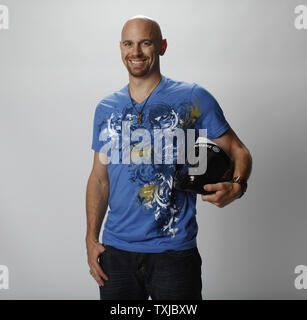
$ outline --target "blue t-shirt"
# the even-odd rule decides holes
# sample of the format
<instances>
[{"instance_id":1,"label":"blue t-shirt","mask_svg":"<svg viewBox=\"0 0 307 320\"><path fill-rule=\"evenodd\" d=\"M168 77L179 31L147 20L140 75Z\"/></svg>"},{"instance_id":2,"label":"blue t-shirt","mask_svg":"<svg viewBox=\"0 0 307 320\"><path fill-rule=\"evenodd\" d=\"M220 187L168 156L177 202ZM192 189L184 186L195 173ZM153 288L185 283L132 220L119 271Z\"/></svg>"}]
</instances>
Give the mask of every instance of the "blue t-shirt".
<instances>
[{"instance_id":1,"label":"blue t-shirt","mask_svg":"<svg viewBox=\"0 0 307 320\"><path fill-rule=\"evenodd\" d=\"M173 180L176 168L176 160L172 163L155 164L153 160L155 151L152 143L147 150L143 150L143 156L147 154L147 160L152 159L151 163L145 163L123 162L122 151L123 139L119 139L124 128L123 121L130 126L130 132L140 128L147 129L153 139L155 129L172 130L179 128L184 130L189 129L207 129L207 138L212 139L219 137L230 127L218 103L210 93L196 83L191 84L180 81L175 81L162 75L162 79L150 96L143 110L142 123L138 123L136 109L140 111L146 99L139 104L135 102L133 108L127 85L120 90L104 98L95 109L92 149L98 152L104 152L108 154L111 160L107 167L110 185L109 210L103 231L102 242L120 249L135 252L161 252L172 249L177 250L191 249L197 245L196 238L198 231L198 227L196 219L196 201L197 197L196 193L178 191L173 188ZM138 141L132 141L129 146L131 152ZM112 145L112 152L107 152L105 148ZM164 141L163 150L166 146Z\"/></svg>"}]
</instances>

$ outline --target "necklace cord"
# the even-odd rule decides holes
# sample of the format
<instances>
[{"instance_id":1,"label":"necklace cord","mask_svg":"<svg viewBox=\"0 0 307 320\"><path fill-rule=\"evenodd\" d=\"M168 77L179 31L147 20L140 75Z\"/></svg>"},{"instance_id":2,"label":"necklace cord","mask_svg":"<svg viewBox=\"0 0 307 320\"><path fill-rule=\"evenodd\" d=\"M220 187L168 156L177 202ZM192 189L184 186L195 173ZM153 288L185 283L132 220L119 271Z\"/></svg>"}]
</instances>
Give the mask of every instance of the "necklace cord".
<instances>
[{"instance_id":1,"label":"necklace cord","mask_svg":"<svg viewBox=\"0 0 307 320\"><path fill-rule=\"evenodd\" d=\"M142 113L145 106L149 98L154 91L158 86L160 83L162 79L162 77L156 86L155 86L149 95L146 99L145 102L142 107L140 111L139 112L133 102L130 92L129 83L128 86L128 91L131 102L131 103L133 107L136 111L138 115L138 123L141 123L142 121Z\"/></svg>"}]
</instances>

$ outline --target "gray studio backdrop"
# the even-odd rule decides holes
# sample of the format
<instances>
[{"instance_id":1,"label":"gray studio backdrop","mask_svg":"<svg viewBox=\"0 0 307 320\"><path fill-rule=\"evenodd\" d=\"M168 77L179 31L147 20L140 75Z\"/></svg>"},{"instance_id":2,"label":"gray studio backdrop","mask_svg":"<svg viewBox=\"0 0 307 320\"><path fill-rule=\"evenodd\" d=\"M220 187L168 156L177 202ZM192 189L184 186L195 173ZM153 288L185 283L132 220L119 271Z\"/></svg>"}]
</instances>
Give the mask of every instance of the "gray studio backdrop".
<instances>
[{"instance_id":1,"label":"gray studio backdrop","mask_svg":"<svg viewBox=\"0 0 307 320\"><path fill-rule=\"evenodd\" d=\"M9 10L9 29L0 29L0 102L1 106L0 129L1 148L0 185L0 264L9 268L9 289L0 289L0 299L99 299L98 287L88 272L85 244L85 191L93 160L91 147L93 116L96 105L102 98L127 84L128 75L120 57L119 42L122 25L130 16L144 14L157 20L168 43L167 53L161 58L161 73L171 78L201 84L217 98L230 124L252 153L254 164L247 195L222 209L198 200L197 220L199 225L198 246L203 259L203 295L205 299L307 299L307 290L297 290L294 285L296 265L307 265L306 158L305 130L307 93L306 84L307 30L297 30L294 25L296 6L307 1L281 0L142 1L30 0L0 0Z\"/></svg>"}]
</instances>

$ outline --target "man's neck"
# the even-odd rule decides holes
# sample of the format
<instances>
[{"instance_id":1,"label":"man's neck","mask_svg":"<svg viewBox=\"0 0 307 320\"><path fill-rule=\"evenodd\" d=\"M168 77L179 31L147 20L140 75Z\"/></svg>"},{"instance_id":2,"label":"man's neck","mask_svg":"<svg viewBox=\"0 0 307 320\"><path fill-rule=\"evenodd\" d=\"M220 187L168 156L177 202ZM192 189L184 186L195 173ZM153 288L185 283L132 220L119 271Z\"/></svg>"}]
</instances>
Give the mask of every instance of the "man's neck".
<instances>
[{"instance_id":1,"label":"man's neck","mask_svg":"<svg viewBox=\"0 0 307 320\"><path fill-rule=\"evenodd\" d=\"M157 73L152 74L148 77L135 77L129 74L129 88L130 94L132 98L133 99L139 103L140 103L149 96L152 92L158 85L162 78L162 76L160 72L155 72Z\"/></svg>"}]
</instances>

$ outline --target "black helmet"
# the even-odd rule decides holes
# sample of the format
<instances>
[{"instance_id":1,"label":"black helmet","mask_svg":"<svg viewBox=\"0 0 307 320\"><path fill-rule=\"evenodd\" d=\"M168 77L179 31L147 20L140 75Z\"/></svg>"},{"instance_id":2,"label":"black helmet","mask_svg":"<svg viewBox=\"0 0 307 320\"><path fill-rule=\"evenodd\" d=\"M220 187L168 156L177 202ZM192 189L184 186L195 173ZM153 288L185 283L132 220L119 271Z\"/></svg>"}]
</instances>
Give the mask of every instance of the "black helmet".
<instances>
[{"instance_id":1,"label":"black helmet","mask_svg":"<svg viewBox=\"0 0 307 320\"><path fill-rule=\"evenodd\" d=\"M201 194L210 194L215 193L206 191L203 188L205 184L214 184L220 182L231 181L233 174L233 163L226 153L219 147L215 143L203 142L197 141L195 145L195 155L199 157L199 148L207 148L206 157L207 155L207 169L204 174L197 175L193 175L189 174L189 167L198 167L198 161L195 165L181 164L177 164L176 172L174 178L174 188L178 190L183 191L193 192Z\"/></svg>"}]
</instances>

